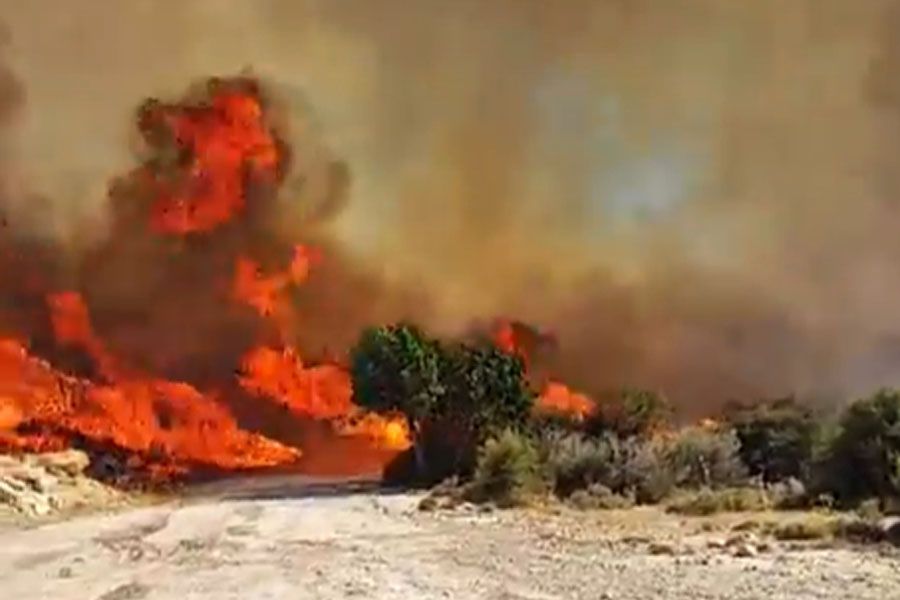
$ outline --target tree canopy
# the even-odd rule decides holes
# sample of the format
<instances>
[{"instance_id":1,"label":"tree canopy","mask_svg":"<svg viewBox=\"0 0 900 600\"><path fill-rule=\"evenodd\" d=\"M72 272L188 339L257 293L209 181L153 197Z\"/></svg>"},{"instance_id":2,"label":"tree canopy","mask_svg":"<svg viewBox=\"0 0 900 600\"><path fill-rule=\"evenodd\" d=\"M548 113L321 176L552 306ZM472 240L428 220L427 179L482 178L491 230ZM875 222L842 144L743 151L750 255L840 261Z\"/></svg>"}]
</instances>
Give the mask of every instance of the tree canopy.
<instances>
[{"instance_id":1,"label":"tree canopy","mask_svg":"<svg viewBox=\"0 0 900 600\"><path fill-rule=\"evenodd\" d=\"M351 369L356 403L366 409L381 412L398 412L407 417L414 435L417 468L421 470L427 461L447 463L440 471L464 470L473 466L476 447L491 435L508 428L517 429L524 426L531 412L534 396L526 381L523 361L518 357L504 352L489 344L442 343L427 336L413 325L400 324L367 329L352 352ZM430 458L425 457L429 447L433 449Z\"/></svg>"}]
</instances>

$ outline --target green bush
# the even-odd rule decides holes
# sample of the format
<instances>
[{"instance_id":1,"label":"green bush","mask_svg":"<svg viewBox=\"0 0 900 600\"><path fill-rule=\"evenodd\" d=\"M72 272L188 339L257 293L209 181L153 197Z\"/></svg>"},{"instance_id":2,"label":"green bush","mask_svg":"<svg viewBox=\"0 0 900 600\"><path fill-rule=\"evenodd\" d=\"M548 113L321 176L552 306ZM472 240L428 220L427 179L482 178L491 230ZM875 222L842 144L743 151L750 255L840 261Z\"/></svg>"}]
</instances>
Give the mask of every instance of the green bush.
<instances>
[{"instance_id":1,"label":"green bush","mask_svg":"<svg viewBox=\"0 0 900 600\"><path fill-rule=\"evenodd\" d=\"M807 408L800 405L791 397L772 401L762 402L752 406L734 405L727 410L728 421L734 430L740 443L740 454L751 475L759 476L766 481L776 481L789 478L807 479L819 427L812 412Z\"/></svg>"},{"instance_id":2,"label":"green bush","mask_svg":"<svg viewBox=\"0 0 900 600\"><path fill-rule=\"evenodd\" d=\"M449 363L447 354L438 341L427 337L416 327L404 324L373 328L364 331L351 356L351 369L355 402L362 407L379 412L399 412L405 415L415 428L429 418L445 409L448 397L445 376Z\"/></svg>"},{"instance_id":3,"label":"green bush","mask_svg":"<svg viewBox=\"0 0 900 600\"><path fill-rule=\"evenodd\" d=\"M707 429L702 427L691 427L679 431L670 443L668 454L668 463L678 486L693 488L734 486L743 482L746 478L746 470L739 456L740 445L734 432L729 430L724 431Z\"/></svg>"},{"instance_id":4,"label":"green bush","mask_svg":"<svg viewBox=\"0 0 900 600\"><path fill-rule=\"evenodd\" d=\"M831 442L825 458L820 465L819 486L843 503L853 503L873 496L884 500L900 496L900 391L884 389L867 398L856 401L848 407L842 416L838 433Z\"/></svg>"},{"instance_id":5,"label":"green bush","mask_svg":"<svg viewBox=\"0 0 900 600\"><path fill-rule=\"evenodd\" d=\"M478 502L493 501L499 506L513 506L521 503L528 493L536 491L540 486L538 453L532 441L527 437L511 430L506 430L496 437L488 439L479 451L478 460L474 475L466 493L468 499Z\"/></svg>"},{"instance_id":6,"label":"green bush","mask_svg":"<svg viewBox=\"0 0 900 600\"><path fill-rule=\"evenodd\" d=\"M508 428L519 430L525 427L531 414L535 396L526 380L524 364L520 358L502 351L492 346L476 346L460 345L450 350L450 367L445 375L446 388L450 397L445 416L454 422L461 423L474 437L479 444L489 437L496 435Z\"/></svg>"},{"instance_id":7,"label":"green bush","mask_svg":"<svg viewBox=\"0 0 900 600\"><path fill-rule=\"evenodd\" d=\"M455 474L469 475L474 467L478 446L490 436L507 428L523 429L530 415L534 396L527 384L521 359L488 346L447 345L429 337L413 326L401 324L367 329L350 355L355 403L366 409L379 412L398 412L406 417L413 436L413 449L408 457L399 458L384 475L398 482L404 478L432 483Z\"/></svg>"}]
</instances>

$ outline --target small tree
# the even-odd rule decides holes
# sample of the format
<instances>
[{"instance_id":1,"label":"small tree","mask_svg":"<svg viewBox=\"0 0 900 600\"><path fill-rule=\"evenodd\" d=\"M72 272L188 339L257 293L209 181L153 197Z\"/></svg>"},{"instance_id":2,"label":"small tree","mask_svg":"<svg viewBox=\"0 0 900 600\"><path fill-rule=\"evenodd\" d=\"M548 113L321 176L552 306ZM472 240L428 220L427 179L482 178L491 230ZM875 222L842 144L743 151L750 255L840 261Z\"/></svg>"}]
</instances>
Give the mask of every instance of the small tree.
<instances>
[{"instance_id":1,"label":"small tree","mask_svg":"<svg viewBox=\"0 0 900 600\"><path fill-rule=\"evenodd\" d=\"M373 411L402 413L408 420L413 436L417 475L435 479L455 473L468 474L474 465L478 446L490 436L506 429L518 429L527 421L533 402L533 395L527 384L521 359L504 353L490 346L446 346L408 325L396 325L366 330L352 354L352 373L355 400L358 405Z\"/></svg>"},{"instance_id":2,"label":"small tree","mask_svg":"<svg viewBox=\"0 0 900 600\"><path fill-rule=\"evenodd\" d=\"M811 410L798 404L793 398L785 398L749 406L733 405L726 413L727 419L733 428L740 443L740 456L752 475L758 475L768 482L794 478L804 480L809 476L808 471L818 430L818 426Z\"/></svg>"},{"instance_id":3,"label":"small tree","mask_svg":"<svg viewBox=\"0 0 900 600\"><path fill-rule=\"evenodd\" d=\"M422 473L424 465L421 440L423 429L428 421L443 410L447 397L445 382L447 367L447 356L438 341L428 338L413 325L401 324L368 329L364 331L351 356L351 372L354 389L354 400L360 407L379 412L397 412L405 415L414 438L417 470Z\"/></svg>"},{"instance_id":4,"label":"small tree","mask_svg":"<svg viewBox=\"0 0 900 600\"><path fill-rule=\"evenodd\" d=\"M874 496L884 499L897 498L900 494L900 390L883 389L869 397L855 402L848 407L841 419L839 432L831 444L825 464L823 476L827 490L843 501L852 501Z\"/></svg>"},{"instance_id":5,"label":"small tree","mask_svg":"<svg viewBox=\"0 0 900 600\"><path fill-rule=\"evenodd\" d=\"M474 347L461 345L455 351L448 383L450 400L447 406L449 416L462 422L466 430L472 433L479 445L489 436L498 434L505 429L519 430L529 419L534 400L534 394L527 384L523 361L518 357L504 352L490 345Z\"/></svg>"}]
</instances>

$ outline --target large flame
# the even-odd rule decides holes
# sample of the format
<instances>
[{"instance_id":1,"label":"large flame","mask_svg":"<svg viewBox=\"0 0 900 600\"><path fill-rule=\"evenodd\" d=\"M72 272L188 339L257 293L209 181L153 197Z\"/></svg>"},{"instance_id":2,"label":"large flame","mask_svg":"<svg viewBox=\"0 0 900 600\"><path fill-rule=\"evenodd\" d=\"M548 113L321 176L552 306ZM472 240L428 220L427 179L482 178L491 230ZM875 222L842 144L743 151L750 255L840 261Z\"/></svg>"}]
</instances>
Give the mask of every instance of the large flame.
<instances>
[{"instance_id":1,"label":"large flame","mask_svg":"<svg viewBox=\"0 0 900 600\"><path fill-rule=\"evenodd\" d=\"M280 268L253 256L259 244L240 241L253 236L220 238L225 223L244 228L251 218L249 202L271 200L286 165L285 148L269 124L265 104L254 80L242 79L211 82L205 96L171 104L148 102L139 113L139 127L148 148L148 160L129 177L137 184L134 205L149 191L149 202L136 210L150 246L174 238L202 238L203 247L212 247L224 238L223 257L232 256L231 285L223 287L216 301L237 311L249 308L257 319L260 343L248 348L233 369L234 378L217 381L206 389L190 383L159 376L122 356L94 327L89 299L74 289L49 289L44 296L55 348L84 355L93 365L91 378L65 374L30 350L28 336L0 339L0 449L39 450L85 442L146 458L137 465L162 478L188 474L198 467L225 470L280 467L347 473L376 469L410 444L405 420L365 413L353 404L351 378L340 364L307 364L290 341L298 322L291 296L319 262L319 251L297 243L287 264ZM250 401L253 414L280 414L275 425L258 418L252 428L243 425L234 407ZM274 324L279 341L264 340ZM180 256L164 248L166 260L177 261ZM213 269L224 262L218 259L201 264ZM129 219L133 214L120 205L116 208ZM141 265L135 265L134 277L140 277Z\"/></svg>"},{"instance_id":2,"label":"large flame","mask_svg":"<svg viewBox=\"0 0 900 600\"><path fill-rule=\"evenodd\" d=\"M225 90L215 93L208 104L195 106L152 104L145 109L141 125L145 135L170 135L176 150L187 152L190 157L187 168L172 176L155 178L159 191L152 210L150 223L155 230L172 235L212 230L240 214L247 202L248 184L255 182L272 183L276 180L283 159L274 137L266 125L261 100L252 88L241 90Z\"/></svg>"}]
</instances>

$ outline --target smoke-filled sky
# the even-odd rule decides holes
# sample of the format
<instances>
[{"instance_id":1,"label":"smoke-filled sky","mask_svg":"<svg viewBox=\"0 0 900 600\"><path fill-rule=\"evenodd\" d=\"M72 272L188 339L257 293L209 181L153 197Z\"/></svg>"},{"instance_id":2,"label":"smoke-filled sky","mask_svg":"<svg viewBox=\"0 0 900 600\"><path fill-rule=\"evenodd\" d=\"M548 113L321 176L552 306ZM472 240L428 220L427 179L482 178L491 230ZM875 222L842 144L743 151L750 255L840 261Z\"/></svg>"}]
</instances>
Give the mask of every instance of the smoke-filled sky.
<instances>
[{"instance_id":1,"label":"smoke-filled sky","mask_svg":"<svg viewBox=\"0 0 900 600\"><path fill-rule=\"evenodd\" d=\"M379 279L426 290L432 305L429 327L449 334L498 315L521 318L554 331L561 349L546 368L591 392L627 383L662 389L684 406L791 392L830 400L900 380L900 243L897 239L900 180L900 2L893 0L565 0L381 0L133 0L115 3L102 0L0 0L0 17L6 26L5 55L26 93L5 158L12 163L19 210L40 234L69 240L101 235L107 182L134 163L133 111L144 97L179 95L193 80L251 69L270 84L290 111L295 170L285 195L285 228L310 226L310 213L336 212L322 227ZM351 173L346 205L334 198L328 166L337 157Z\"/></svg>"}]
</instances>

